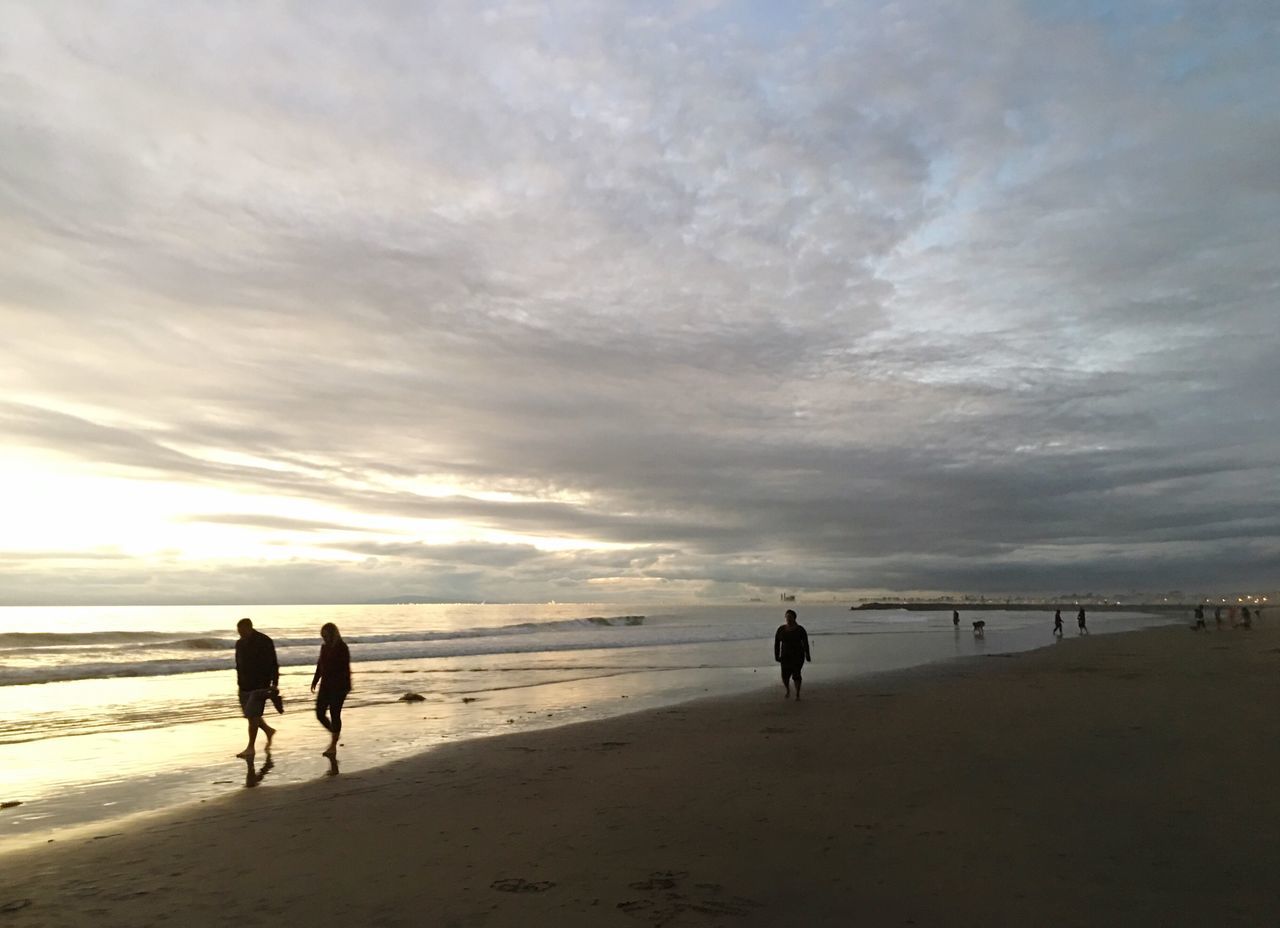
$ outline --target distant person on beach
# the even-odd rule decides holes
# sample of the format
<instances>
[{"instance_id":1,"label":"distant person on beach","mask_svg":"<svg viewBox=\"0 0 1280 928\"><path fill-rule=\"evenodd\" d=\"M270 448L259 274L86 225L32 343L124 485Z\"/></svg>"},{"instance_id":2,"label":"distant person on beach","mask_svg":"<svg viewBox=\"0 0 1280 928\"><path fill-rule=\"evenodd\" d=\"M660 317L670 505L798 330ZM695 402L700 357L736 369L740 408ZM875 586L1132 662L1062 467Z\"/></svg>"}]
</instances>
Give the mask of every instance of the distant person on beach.
<instances>
[{"instance_id":1,"label":"distant person on beach","mask_svg":"<svg viewBox=\"0 0 1280 928\"><path fill-rule=\"evenodd\" d=\"M1053 632L1054 636L1061 637L1063 634L1064 628L1060 610L1055 610Z\"/></svg>"},{"instance_id":2,"label":"distant person on beach","mask_svg":"<svg viewBox=\"0 0 1280 928\"><path fill-rule=\"evenodd\" d=\"M958 629L960 620L960 615L958 610L953 610L952 621L953 619L953 627Z\"/></svg>"},{"instance_id":3,"label":"distant person on beach","mask_svg":"<svg viewBox=\"0 0 1280 928\"><path fill-rule=\"evenodd\" d=\"M1220 606L1215 608L1214 613L1215 623L1217 628L1221 630L1223 623L1222 610Z\"/></svg>"},{"instance_id":4,"label":"distant person on beach","mask_svg":"<svg viewBox=\"0 0 1280 928\"><path fill-rule=\"evenodd\" d=\"M1205 629L1206 627L1205 615L1203 606L1198 605L1194 612L1195 621L1194 626L1195 630Z\"/></svg>"},{"instance_id":5,"label":"distant person on beach","mask_svg":"<svg viewBox=\"0 0 1280 928\"><path fill-rule=\"evenodd\" d=\"M785 698L790 698L791 694L790 682L794 679L796 699L801 700L802 670L805 660L812 661L806 629L797 623L796 611L788 609L785 613L785 624L779 626L775 634L774 647L775 660L781 664L781 675L785 691Z\"/></svg>"},{"instance_id":6,"label":"distant person on beach","mask_svg":"<svg viewBox=\"0 0 1280 928\"><path fill-rule=\"evenodd\" d=\"M254 755L259 728L266 733L268 752L276 730L262 719L266 703L278 686L279 668L274 644L271 638L253 628L252 619L244 618L237 623L239 638L235 646L235 655L240 704L244 716L248 722L248 746L237 757L247 759Z\"/></svg>"},{"instance_id":7,"label":"distant person on beach","mask_svg":"<svg viewBox=\"0 0 1280 928\"><path fill-rule=\"evenodd\" d=\"M316 716L320 724L331 733L331 744L321 755L334 759L342 727L341 710L351 687L350 651L334 623L326 623L321 627L320 634L323 641L310 690L315 693L319 684L315 707Z\"/></svg>"},{"instance_id":8,"label":"distant person on beach","mask_svg":"<svg viewBox=\"0 0 1280 928\"><path fill-rule=\"evenodd\" d=\"M1086 612L1082 607L1078 613L1077 617L1078 629L1080 634L1088 634L1088 631L1086 623Z\"/></svg>"},{"instance_id":9,"label":"distant person on beach","mask_svg":"<svg viewBox=\"0 0 1280 928\"><path fill-rule=\"evenodd\" d=\"M1246 628L1251 628L1252 624L1252 617L1251 612L1248 606L1243 606L1240 612L1240 619L1239 626Z\"/></svg>"}]
</instances>

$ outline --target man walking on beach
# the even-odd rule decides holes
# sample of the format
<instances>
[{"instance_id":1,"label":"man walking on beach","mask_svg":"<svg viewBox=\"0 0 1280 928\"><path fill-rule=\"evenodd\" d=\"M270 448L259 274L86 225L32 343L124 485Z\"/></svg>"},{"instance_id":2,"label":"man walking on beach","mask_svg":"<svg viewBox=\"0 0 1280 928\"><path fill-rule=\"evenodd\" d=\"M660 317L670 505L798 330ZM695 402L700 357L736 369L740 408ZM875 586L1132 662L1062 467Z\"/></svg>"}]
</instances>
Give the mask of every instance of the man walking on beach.
<instances>
[{"instance_id":1,"label":"man walking on beach","mask_svg":"<svg viewBox=\"0 0 1280 928\"><path fill-rule=\"evenodd\" d=\"M1056 637L1062 637L1063 633L1063 621L1061 615L1061 610L1055 610L1053 633Z\"/></svg>"},{"instance_id":2,"label":"man walking on beach","mask_svg":"<svg viewBox=\"0 0 1280 928\"><path fill-rule=\"evenodd\" d=\"M1078 613L1077 617L1078 627L1078 634L1087 634L1088 632L1086 622L1086 613L1084 608L1081 608Z\"/></svg>"},{"instance_id":3,"label":"man walking on beach","mask_svg":"<svg viewBox=\"0 0 1280 928\"><path fill-rule=\"evenodd\" d=\"M785 624L778 627L775 634L774 649L775 660L781 664L781 674L785 692L785 698L790 698L791 693L790 682L794 679L797 702L801 698L802 668L806 660L811 661L807 631L797 623L796 611L788 609L785 614Z\"/></svg>"},{"instance_id":4,"label":"man walking on beach","mask_svg":"<svg viewBox=\"0 0 1280 928\"><path fill-rule=\"evenodd\" d=\"M274 644L271 638L255 630L250 618L243 618L236 625L240 637L235 646L237 676L240 702L244 716L248 723L248 744L245 750L235 756L242 758L251 758L255 752L256 740L259 729L266 733L268 752L275 732L262 718L266 703L278 686L279 668Z\"/></svg>"}]
</instances>

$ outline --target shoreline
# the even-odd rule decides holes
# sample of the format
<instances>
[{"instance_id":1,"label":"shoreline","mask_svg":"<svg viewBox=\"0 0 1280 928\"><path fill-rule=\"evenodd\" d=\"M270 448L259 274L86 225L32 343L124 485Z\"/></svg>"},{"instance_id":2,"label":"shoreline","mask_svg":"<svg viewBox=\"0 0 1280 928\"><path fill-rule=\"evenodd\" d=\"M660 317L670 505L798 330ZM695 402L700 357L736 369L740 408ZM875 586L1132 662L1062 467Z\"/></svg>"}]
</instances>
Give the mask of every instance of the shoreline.
<instances>
[{"instance_id":1,"label":"shoreline","mask_svg":"<svg viewBox=\"0 0 1280 928\"><path fill-rule=\"evenodd\" d=\"M243 746L243 720L230 716L187 724L168 724L34 740L0 747L0 800L21 800L22 806L0 813L0 853L54 839L59 841L96 830L116 831L134 817L212 801L253 781L269 792L328 774L327 762L311 756L310 744L328 740L311 718L304 680L292 678L284 694L293 711L287 715L272 765L256 777L229 756ZM691 666L682 655L650 653L637 667L593 668L557 681L523 680L538 685L473 689L455 684L414 706L388 697L358 707L351 715L340 760L343 774L371 770L453 743L489 738L508 731L534 731L736 693L762 692L774 687L775 665L752 666L760 649L756 641L736 642L703 655L720 664ZM966 630L935 629L920 637L885 628L869 634L855 626L816 635L820 676L826 682L847 681L906 667L928 668L963 655L1042 648L1053 643L1042 628L1024 623L992 630L988 639L973 638ZM152 692L137 705L163 705L165 681L145 678ZM175 678L185 695L202 692L195 681L214 677L212 673ZM111 680L112 693L135 693L135 686ZM411 686L419 680L415 668L402 679ZM1104 622L1098 634L1120 631ZM374 670L370 681L392 678ZM614 662L619 652L603 652Z\"/></svg>"},{"instance_id":2,"label":"shoreline","mask_svg":"<svg viewBox=\"0 0 1280 928\"><path fill-rule=\"evenodd\" d=\"M818 664L798 705L766 692L694 701L673 707L447 746L379 768L284 789L241 791L200 807L134 821L120 834L6 854L3 904L31 900L3 917L12 925L131 925L181 916L193 924L419 924L468 925L789 924L1074 924L1269 923L1277 914L1269 876L1280 850L1272 823L1280 810L1269 773L1280 761L1269 710L1279 692L1280 629L1192 634L1176 627L1065 640L1057 647L895 671L847 683L823 682Z\"/></svg>"},{"instance_id":3,"label":"shoreline","mask_svg":"<svg viewBox=\"0 0 1280 928\"><path fill-rule=\"evenodd\" d=\"M1088 613L1140 613L1163 617L1174 615L1190 616L1197 606L1204 606L1211 611L1218 603L1096 603L1073 601L1024 601L968 603L940 600L923 602L887 601L872 601L848 607L851 612L911 611L925 612L946 611L976 611L1051 612L1059 610L1074 618L1076 611L1082 608ZM1229 606L1224 603L1221 608L1225 609Z\"/></svg>"}]
</instances>

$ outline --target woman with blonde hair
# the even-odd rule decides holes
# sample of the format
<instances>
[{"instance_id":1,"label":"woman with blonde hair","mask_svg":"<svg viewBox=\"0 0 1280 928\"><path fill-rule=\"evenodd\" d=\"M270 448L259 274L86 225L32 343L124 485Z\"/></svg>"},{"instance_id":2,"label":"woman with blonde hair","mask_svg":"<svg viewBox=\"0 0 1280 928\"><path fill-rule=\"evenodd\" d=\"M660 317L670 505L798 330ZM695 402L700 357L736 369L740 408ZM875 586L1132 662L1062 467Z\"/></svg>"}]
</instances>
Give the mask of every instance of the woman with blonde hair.
<instances>
[{"instance_id":1,"label":"woman with blonde hair","mask_svg":"<svg viewBox=\"0 0 1280 928\"><path fill-rule=\"evenodd\" d=\"M323 641L311 687L313 694L319 685L315 708L317 719L331 734L331 743L321 756L335 758L342 726L341 711L346 698L351 689L350 652L336 625L330 622L323 625L320 632Z\"/></svg>"}]
</instances>

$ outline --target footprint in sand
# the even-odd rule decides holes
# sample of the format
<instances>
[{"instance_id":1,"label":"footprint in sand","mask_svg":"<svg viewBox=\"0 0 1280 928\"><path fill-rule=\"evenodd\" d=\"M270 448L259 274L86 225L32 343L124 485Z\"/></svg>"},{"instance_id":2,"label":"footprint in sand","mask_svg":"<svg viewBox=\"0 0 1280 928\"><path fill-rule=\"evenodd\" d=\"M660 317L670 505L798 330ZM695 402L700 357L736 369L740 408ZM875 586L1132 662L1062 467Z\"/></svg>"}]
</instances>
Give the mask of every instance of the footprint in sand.
<instances>
[{"instance_id":1,"label":"footprint in sand","mask_svg":"<svg viewBox=\"0 0 1280 928\"><path fill-rule=\"evenodd\" d=\"M529 881L522 878L503 878L490 883L490 888L497 891L513 893L537 893L544 892L554 887L556 883L549 881Z\"/></svg>"},{"instance_id":2,"label":"footprint in sand","mask_svg":"<svg viewBox=\"0 0 1280 928\"><path fill-rule=\"evenodd\" d=\"M655 925L668 925L687 913L718 919L725 917L746 917L752 910L760 908L760 903L745 898L724 895L719 883L694 883L690 893L680 891L683 883L688 879L690 873L683 871L655 871L646 879L630 883L628 887L646 894L643 898L630 899L615 904L618 910Z\"/></svg>"},{"instance_id":3,"label":"footprint in sand","mask_svg":"<svg viewBox=\"0 0 1280 928\"><path fill-rule=\"evenodd\" d=\"M685 877L687 873L674 874L660 873L652 876L648 879L631 883L629 887L633 889L647 891L672 889L676 887L678 879Z\"/></svg>"}]
</instances>

